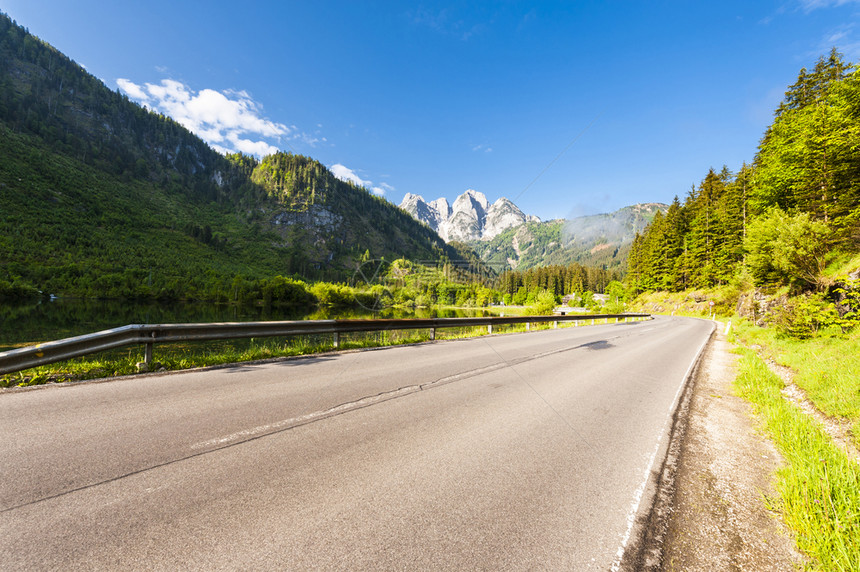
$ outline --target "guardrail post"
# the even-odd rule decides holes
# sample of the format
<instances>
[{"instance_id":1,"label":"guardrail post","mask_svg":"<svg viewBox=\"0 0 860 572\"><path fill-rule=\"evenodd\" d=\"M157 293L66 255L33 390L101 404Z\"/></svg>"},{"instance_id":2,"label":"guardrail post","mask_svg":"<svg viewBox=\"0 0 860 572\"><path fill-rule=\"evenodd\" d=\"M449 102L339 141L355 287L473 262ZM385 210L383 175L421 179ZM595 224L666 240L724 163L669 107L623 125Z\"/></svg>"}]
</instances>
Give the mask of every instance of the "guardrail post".
<instances>
[{"instance_id":1,"label":"guardrail post","mask_svg":"<svg viewBox=\"0 0 860 572\"><path fill-rule=\"evenodd\" d=\"M492 334L493 332L493 328L492 324L490 324L487 326L488 330L488 334Z\"/></svg>"},{"instance_id":2,"label":"guardrail post","mask_svg":"<svg viewBox=\"0 0 860 572\"><path fill-rule=\"evenodd\" d=\"M530 329L531 323L530 322L526 322L526 331L530 331Z\"/></svg>"},{"instance_id":3,"label":"guardrail post","mask_svg":"<svg viewBox=\"0 0 860 572\"><path fill-rule=\"evenodd\" d=\"M554 321L553 324L553 329L558 329L558 321Z\"/></svg>"},{"instance_id":4,"label":"guardrail post","mask_svg":"<svg viewBox=\"0 0 860 572\"><path fill-rule=\"evenodd\" d=\"M334 348L338 348L339 346L340 336L339 332L335 332L333 335L333 344Z\"/></svg>"},{"instance_id":5,"label":"guardrail post","mask_svg":"<svg viewBox=\"0 0 860 572\"><path fill-rule=\"evenodd\" d=\"M436 337L436 329L431 327L430 332L429 338L431 341L435 341Z\"/></svg>"},{"instance_id":6,"label":"guardrail post","mask_svg":"<svg viewBox=\"0 0 860 572\"><path fill-rule=\"evenodd\" d=\"M147 342L145 345L145 349L144 362L148 366L152 364L153 358L153 350L154 342ZM150 338L154 339L156 336L156 332L154 331L150 333Z\"/></svg>"}]
</instances>

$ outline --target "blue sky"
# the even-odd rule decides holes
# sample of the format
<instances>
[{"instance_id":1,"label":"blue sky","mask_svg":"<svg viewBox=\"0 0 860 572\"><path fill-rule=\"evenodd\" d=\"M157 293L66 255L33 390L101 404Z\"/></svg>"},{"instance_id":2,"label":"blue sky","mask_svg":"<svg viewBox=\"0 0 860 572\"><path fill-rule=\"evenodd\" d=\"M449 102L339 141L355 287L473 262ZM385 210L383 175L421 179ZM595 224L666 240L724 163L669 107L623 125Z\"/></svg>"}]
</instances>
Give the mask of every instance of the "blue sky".
<instances>
[{"instance_id":1,"label":"blue sky","mask_svg":"<svg viewBox=\"0 0 860 572\"><path fill-rule=\"evenodd\" d=\"M503 195L544 220L608 211L639 202L669 202L700 182L710 167L736 169L754 158L756 147L788 85L835 45L849 61L860 62L860 1L816 0L692 2L509 2L206 1L0 0L0 9L104 81L107 86L183 122L218 149L261 154L277 148L313 157L344 177L351 177L397 204L407 192L452 200L468 188L484 192L492 202Z\"/></svg>"}]
</instances>

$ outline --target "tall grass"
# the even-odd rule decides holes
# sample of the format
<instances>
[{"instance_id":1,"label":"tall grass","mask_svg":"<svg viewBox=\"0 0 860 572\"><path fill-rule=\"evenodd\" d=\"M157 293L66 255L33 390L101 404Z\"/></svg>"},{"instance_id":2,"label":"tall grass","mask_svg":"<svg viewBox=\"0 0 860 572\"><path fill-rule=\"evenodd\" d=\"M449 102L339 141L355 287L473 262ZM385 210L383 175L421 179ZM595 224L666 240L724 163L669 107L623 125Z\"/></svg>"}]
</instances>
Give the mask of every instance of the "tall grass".
<instances>
[{"instance_id":1,"label":"tall grass","mask_svg":"<svg viewBox=\"0 0 860 572\"><path fill-rule=\"evenodd\" d=\"M319 336L305 336L287 339L275 338L190 343L156 346L153 370L177 370L231 363L235 363L318 353L330 349L332 339ZM0 376L0 387L26 386L65 381L95 379L133 374L139 372L138 364L144 360L144 346L134 347L114 350Z\"/></svg>"},{"instance_id":2,"label":"tall grass","mask_svg":"<svg viewBox=\"0 0 860 572\"><path fill-rule=\"evenodd\" d=\"M835 446L827 434L809 417L782 397L783 383L751 349L741 348L740 375L735 382L738 393L751 402L786 461L786 466L779 470L777 477L778 498L769 499L772 508L781 512L787 524L795 534L798 547L814 559L823 570L846 571L860 571L860 468Z\"/></svg>"},{"instance_id":3,"label":"tall grass","mask_svg":"<svg viewBox=\"0 0 860 572\"><path fill-rule=\"evenodd\" d=\"M387 330L376 332L341 334L337 348L331 335L304 336L162 345L155 345L154 369L170 371L225 364L322 353L327 351L382 347L423 342L431 339L430 330ZM137 364L144 360L143 346L110 351L0 376L0 388L102 378L134 374L139 372ZM487 327L441 328L436 333L437 340L470 338L489 334ZM551 323L539 324L514 324L494 327L493 334L512 333L553 328ZM585 325L574 322L559 322L557 327L574 327Z\"/></svg>"},{"instance_id":4,"label":"tall grass","mask_svg":"<svg viewBox=\"0 0 860 572\"><path fill-rule=\"evenodd\" d=\"M770 329L758 328L742 322L735 332L747 345L754 344L762 347L775 361L795 371L794 381L806 394L819 410L830 416L848 419L852 424L852 438L855 445L860 447L860 331L856 331L848 336L836 335L836 331L807 340L779 337Z\"/></svg>"}]
</instances>

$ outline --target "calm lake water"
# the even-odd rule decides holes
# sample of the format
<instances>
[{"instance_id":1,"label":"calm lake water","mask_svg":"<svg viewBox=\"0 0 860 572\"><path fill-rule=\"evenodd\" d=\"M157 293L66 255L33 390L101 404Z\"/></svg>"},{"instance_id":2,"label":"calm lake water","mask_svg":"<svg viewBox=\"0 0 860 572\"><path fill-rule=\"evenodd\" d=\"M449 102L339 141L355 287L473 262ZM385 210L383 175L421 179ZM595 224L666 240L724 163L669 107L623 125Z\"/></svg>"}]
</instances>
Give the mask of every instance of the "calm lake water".
<instances>
[{"instance_id":1,"label":"calm lake water","mask_svg":"<svg viewBox=\"0 0 860 572\"><path fill-rule=\"evenodd\" d=\"M269 307L250 305L225 305L201 303L145 303L108 300L56 299L17 305L0 304L0 352L19 345L60 339L132 324L194 323L218 322L368 318L409 318L477 316L488 315L482 310L435 310L419 309L415 310L389 309L378 312L358 309L338 310L311 308L304 309Z\"/></svg>"}]
</instances>

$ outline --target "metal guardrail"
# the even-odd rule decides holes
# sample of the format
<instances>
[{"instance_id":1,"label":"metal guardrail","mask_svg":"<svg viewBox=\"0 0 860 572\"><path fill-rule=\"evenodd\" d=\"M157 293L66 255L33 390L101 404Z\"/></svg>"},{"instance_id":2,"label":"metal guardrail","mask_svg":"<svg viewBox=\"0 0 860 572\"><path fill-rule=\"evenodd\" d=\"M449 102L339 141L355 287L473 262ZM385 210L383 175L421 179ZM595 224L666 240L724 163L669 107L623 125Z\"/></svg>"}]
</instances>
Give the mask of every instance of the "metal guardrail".
<instances>
[{"instance_id":1,"label":"metal guardrail","mask_svg":"<svg viewBox=\"0 0 860 572\"><path fill-rule=\"evenodd\" d=\"M431 339L435 339L436 330L442 328L474 327L487 326L490 333L495 325L524 324L572 321L601 320L640 319L649 318L650 314L623 314L486 317L464 318L324 320L180 324L130 325L55 341L46 342L0 353L0 374L6 374L120 347L137 344L145 344L145 363L152 363L154 344L264 337L282 337L298 335L333 334L335 347L339 342L339 334L392 330L431 329Z\"/></svg>"}]
</instances>

